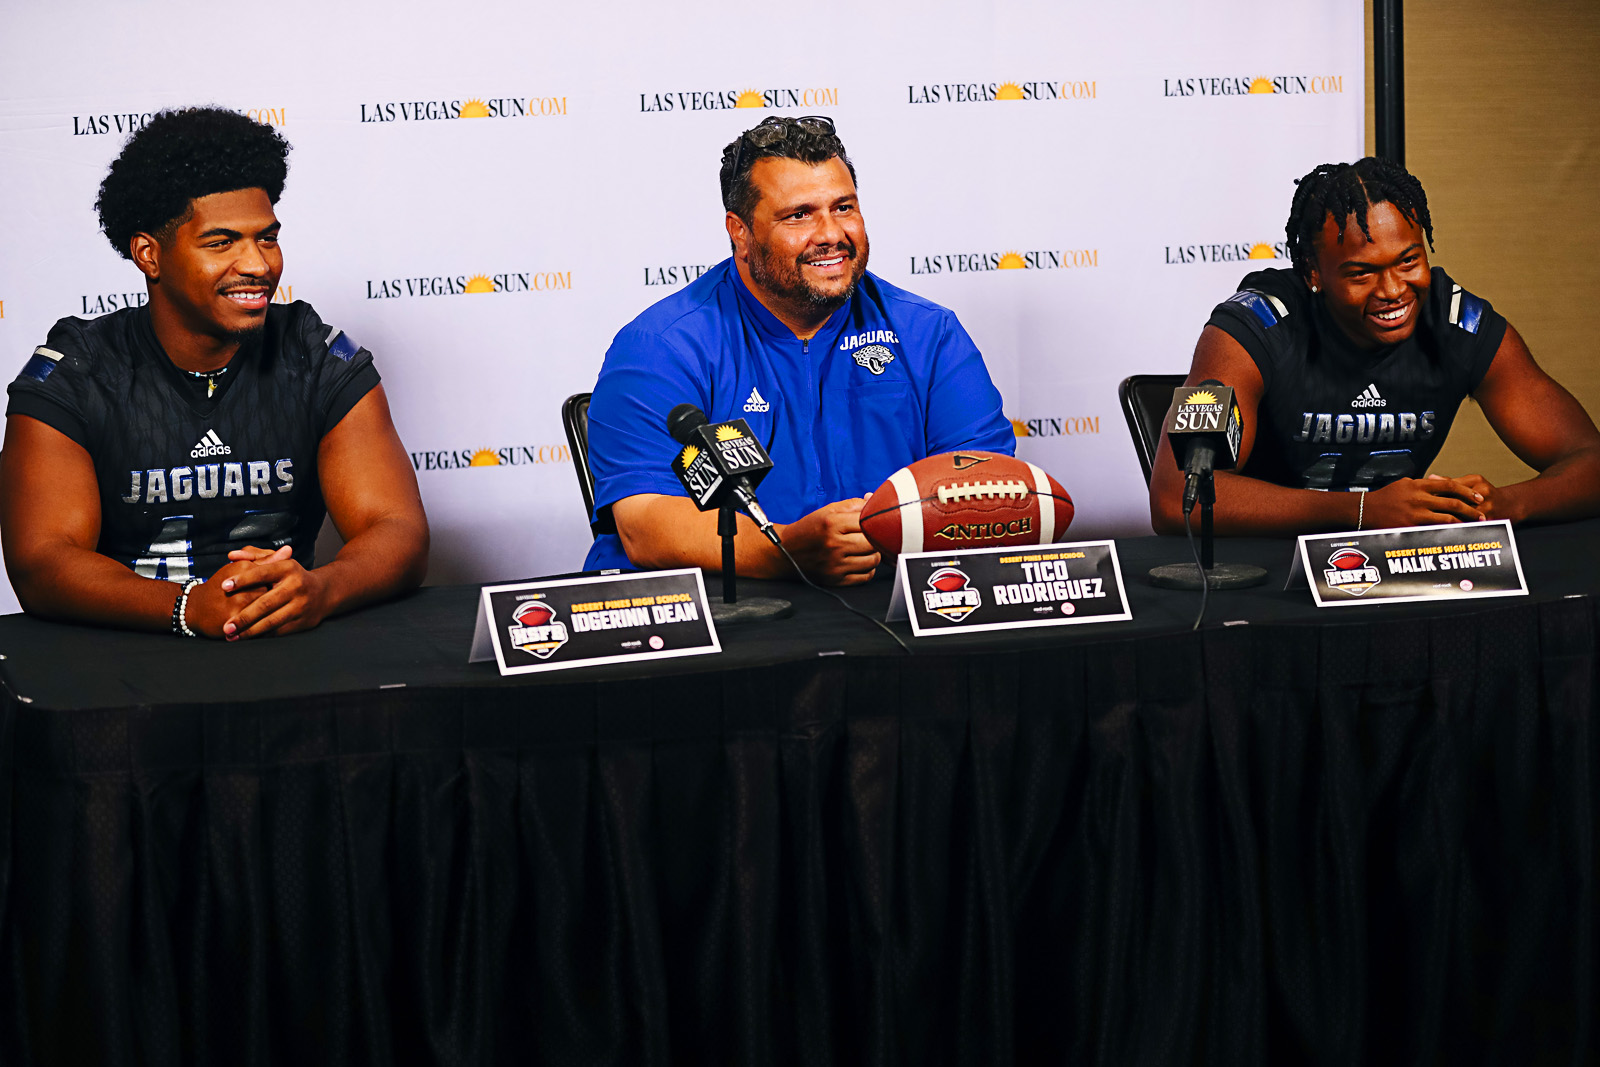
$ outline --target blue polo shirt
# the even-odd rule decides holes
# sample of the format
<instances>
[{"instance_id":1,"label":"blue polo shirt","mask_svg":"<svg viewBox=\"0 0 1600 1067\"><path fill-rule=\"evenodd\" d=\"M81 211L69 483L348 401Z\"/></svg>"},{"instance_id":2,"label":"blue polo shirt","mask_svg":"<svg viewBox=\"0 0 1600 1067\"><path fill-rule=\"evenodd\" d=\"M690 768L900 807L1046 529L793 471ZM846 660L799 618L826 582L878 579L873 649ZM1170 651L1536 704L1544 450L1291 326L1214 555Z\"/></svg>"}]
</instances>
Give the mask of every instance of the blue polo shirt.
<instances>
[{"instance_id":1,"label":"blue polo shirt","mask_svg":"<svg viewBox=\"0 0 1600 1067\"><path fill-rule=\"evenodd\" d=\"M967 448L1014 454L1015 436L979 352L952 312L865 272L850 302L836 310L811 341L802 342L750 293L729 258L680 291L658 302L620 331L605 357L589 410L590 455L597 511L635 494L685 495L669 464L679 447L665 430L666 414L680 403L695 403L713 422L743 418L767 446L774 463L757 492L774 522L790 523L831 502L868 495L899 468L926 456ZM584 565L588 569L631 566L616 534L598 535Z\"/></svg>"}]
</instances>

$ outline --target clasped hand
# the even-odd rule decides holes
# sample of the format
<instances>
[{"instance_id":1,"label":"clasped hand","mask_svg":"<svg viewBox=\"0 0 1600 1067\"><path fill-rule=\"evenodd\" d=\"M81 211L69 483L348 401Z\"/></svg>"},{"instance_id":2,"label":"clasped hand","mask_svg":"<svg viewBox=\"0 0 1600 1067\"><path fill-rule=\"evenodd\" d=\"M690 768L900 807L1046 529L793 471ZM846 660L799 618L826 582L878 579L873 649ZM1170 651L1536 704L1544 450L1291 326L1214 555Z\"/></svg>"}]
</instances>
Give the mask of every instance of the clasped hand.
<instances>
[{"instance_id":1,"label":"clasped hand","mask_svg":"<svg viewBox=\"0 0 1600 1067\"><path fill-rule=\"evenodd\" d=\"M1503 516L1497 514L1495 487L1480 475L1473 474L1452 478L1430 474L1418 479L1403 478L1368 493L1365 502L1362 526L1372 529L1480 521Z\"/></svg>"},{"instance_id":2,"label":"clasped hand","mask_svg":"<svg viewBox=\"0 0 1600 1067\"><path fill-rule=\"evenodd\" d=\"M251 546L229 552L229 561L205 582L191 590L185 617L190 627L203 636L233 641L276 634L288 634L316 627L327 614L325 579L315 571L308 571L292 558L292 549L287 545L272 551Z\"/></svg>"}]
</instances>

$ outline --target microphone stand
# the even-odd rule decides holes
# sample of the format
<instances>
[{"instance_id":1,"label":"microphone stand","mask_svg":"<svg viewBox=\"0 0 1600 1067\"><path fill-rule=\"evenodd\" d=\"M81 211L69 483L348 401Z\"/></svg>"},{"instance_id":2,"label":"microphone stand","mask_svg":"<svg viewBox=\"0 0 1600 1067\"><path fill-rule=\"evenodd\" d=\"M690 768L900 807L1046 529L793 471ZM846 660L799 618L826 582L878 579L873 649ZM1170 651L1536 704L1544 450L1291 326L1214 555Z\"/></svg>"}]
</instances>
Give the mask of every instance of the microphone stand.
<instances>
[{"instance_id":1,"label":"microphone stand","mask_svg":"<svg viewBox=\"0 0 1600 1067\"><path fill-rule=\"evenodd\" d=\"M718 532L721 539L723 598L721 602L712 601L709 606L713 620L720 626L757 621L786 618L793 615L793 604L785 599L756 596L740 600L737 593L735 538L738 528L736 507L738 502L730 492L718 506Z\"/></svg>"},{"instance_id":2,"label":"microphone stand","mask_svg":"<svg viewBox=\"0 0 1600 1067\"><path fill-rule=\"evenodd\" d=\"M1147 579L1157 587L1185 590L1246 588L1264 583L1268 574L1264 568L1249 564L1215 563L1213 526L1216 495L1214 472L1209 466L1200 471L1197 496L1201 512L1200 551L1199 570L1194 562L1161 565L1150 569Z\"/></svg>"},{"instance_id":3,"label":"microphone stand","mask_svg":"<svg viewBox=\"0 0 1600 1067\"><path fill-rule=\"evenodd\" d=\"M722 556L723 602L729 605L735 604L738 600L736 586L737 582L734 540L737 530L736 512L731 497L720 503L718 514L718 532L721 538Z\"/></svg>"}]
</instances>

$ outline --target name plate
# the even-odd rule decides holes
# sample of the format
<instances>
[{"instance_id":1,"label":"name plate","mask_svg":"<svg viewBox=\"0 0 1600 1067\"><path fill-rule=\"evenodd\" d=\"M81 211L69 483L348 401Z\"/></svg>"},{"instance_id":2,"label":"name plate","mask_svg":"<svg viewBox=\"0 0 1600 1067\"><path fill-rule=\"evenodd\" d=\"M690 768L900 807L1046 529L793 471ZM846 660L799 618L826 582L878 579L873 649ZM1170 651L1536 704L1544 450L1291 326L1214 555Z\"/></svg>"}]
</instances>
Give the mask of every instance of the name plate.
<instances>
[{"instance_id":1,"label":"name plate","mask_svg":"<svg viewBox=\"0 0 1600 1067\"><path fill-rule=\"evenodd\" d=\"M925 636L1015 628L1131 620L1115 544L1110 540L1041 546L977 549L955 553L918 553L899 556L896 584L887 618L890 622L909 618L914 635Z\"/></svg>"},{"instance_id":2,"label":"name plate","mask_svg":"<svg viewBox=\"0 0 1600 1067\"><path fill-rule=\"evenodd\" d=\"M721 652L720 645L707 605L701 570L695 567L677 570L539 581L483 587L469 662L496 661L501 675L507 675Z\"/></svg>"},{"instance_id":3,"label":"name plate","mask_svg":"<svg viewBox=\"0 0 1600 1067\"><path fill-rule=\"evenodd\" d=\"M1499 520L1482 522L1302 536L1297 541L1297 568L1308 580L1318 607L1528 595L1510 523Z\"/></svg>"}]
</instances>

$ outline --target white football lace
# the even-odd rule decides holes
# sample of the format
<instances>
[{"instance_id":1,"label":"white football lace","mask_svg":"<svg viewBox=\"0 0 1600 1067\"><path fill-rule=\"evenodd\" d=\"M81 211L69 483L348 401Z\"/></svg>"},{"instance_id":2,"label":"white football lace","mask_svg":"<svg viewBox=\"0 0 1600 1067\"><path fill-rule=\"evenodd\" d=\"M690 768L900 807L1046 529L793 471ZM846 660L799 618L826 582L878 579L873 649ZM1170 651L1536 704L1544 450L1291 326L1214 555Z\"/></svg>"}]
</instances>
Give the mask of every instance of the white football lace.
<instances>
[{"instance_id":1,"label":"white football lace","mask_svg":"<svg viewBox=\"0 0 1600 1067\"><path fill-rule=\"evenodd\" d=\"M993 497L1000 498L1021 497L1027 495L1028 489L1026 483L1019 481L989 481L985 482L963 483L951 486L938 486L937 497L941 504L978 497Z\"/></svg>"}]
</instances>

